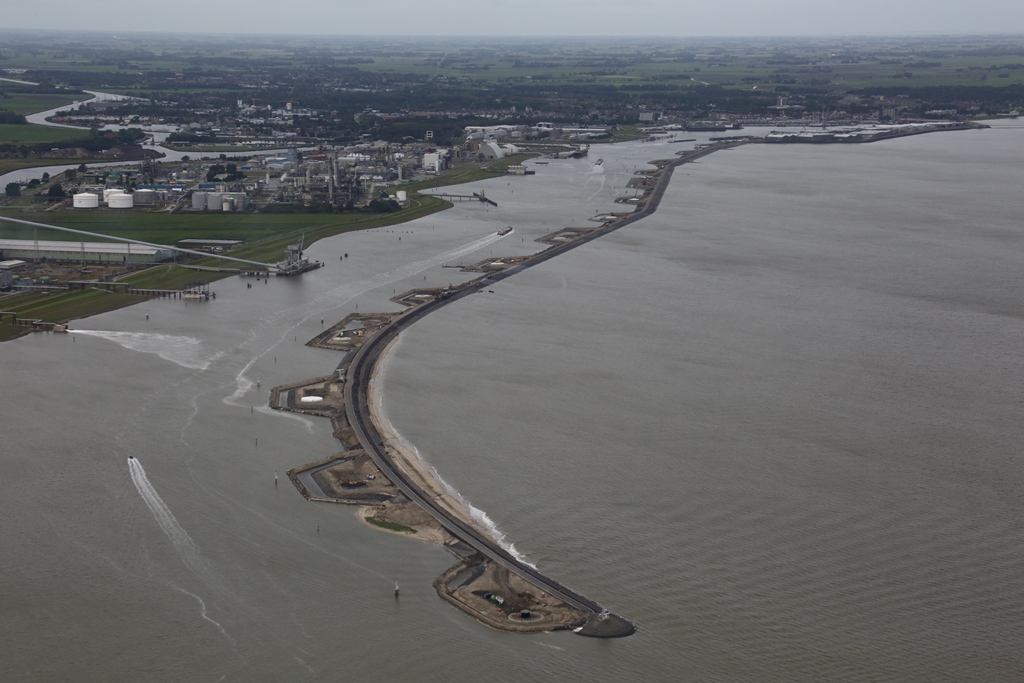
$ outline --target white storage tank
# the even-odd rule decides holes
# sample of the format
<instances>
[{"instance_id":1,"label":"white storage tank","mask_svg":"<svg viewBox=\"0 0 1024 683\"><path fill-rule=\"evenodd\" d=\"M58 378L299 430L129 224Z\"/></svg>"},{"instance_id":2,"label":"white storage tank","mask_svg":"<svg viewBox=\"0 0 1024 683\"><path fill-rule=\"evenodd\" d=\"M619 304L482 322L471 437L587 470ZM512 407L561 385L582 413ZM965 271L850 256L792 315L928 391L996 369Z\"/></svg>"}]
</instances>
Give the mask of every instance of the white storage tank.
<instances>
[{"instance_id":1,"label":"white storage tank","mask_svg":"<svg viewBox=\"0 0 1024 683\"><path fill-rule=\"evenodd\" d=\"M78 193L73 195L73 208L97 208L99 205L99 195L87 192L85 193Z\"/></svg>"},{"instance_id":2,"label":"white storage tank","mask_svg":"<svg viewBox=\"0 0 1024 683\"><path fill-rule=\"evenodd\" d=\"M103 190L103 202L107 203L110 195L114 194L123 193L123 190L116 188L107 188Z\"/></svg>"},{"instance_id":3,"label":"white storage tank","mask_svg":"<svg viewBox=\"0 0 1024 683\"><path fill-rule=\"evenodd\" d=\"M108 207L114 209L125 209L133 207L133 195L122 193L111 193L107 199Z\"/></svg>"},{"instance_id":4,"label":"white storage tank","mask_svg":"<svg viewBox=\"0 0 1024 683\"><path fill-rule=\"evenodd\" d=\"M396 192L397 200L398 202L404 204L407 200L407 191L403 190L399 190Z\"/></svg>"},{"instance_id":5,"label":"white storage tank","mask_svg":"<svg viewBox=\"0 0 1024 683\"><path fill-rule=\"evenodd\" d=\"M192 208L200 210L206 208L207 202L207 192L203 191L194 191L192 195Z\"/></svg>"},{"instance_id":6,"label":"white storage tank","mask_svg":"<svg viewBox=\"0 0 1024 683\"><path fill-rule=\"evenodd\" d=\"M226 212L230 212L234 210L234 202L233 198L229 197L224 197L222 201L222 211Z\"/></svg>"},{"instance_id":7,"label":"white storage tank","mask_svg":"<svg viewBox=\"0 0 1024 683\"><path fill-rule=\"evenodd\" d=\"M207 204L206 208L211 211L221 211L223 206L223 197L221 193L207 193Z\"/></svg>"}]
</instances>

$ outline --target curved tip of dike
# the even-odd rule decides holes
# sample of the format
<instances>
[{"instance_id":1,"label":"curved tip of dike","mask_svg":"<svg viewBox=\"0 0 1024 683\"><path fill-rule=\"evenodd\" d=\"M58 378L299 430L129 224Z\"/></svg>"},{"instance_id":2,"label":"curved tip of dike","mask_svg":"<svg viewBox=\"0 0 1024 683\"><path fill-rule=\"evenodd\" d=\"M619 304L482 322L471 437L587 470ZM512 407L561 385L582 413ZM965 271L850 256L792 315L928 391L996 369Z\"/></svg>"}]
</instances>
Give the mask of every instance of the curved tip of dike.
<instances>
[{"instance_id":1,"label":"curved tip of dike","mask_svg":"<svg viewBox=\"0 0 1024 683\"><path fill-rule=\"evenodd\" d=\"M597 614L591 614L583 626L573 630L578 635L597 638L620 638L629 636L636 632L636 626L622 617L608 612Z\"/></svg>"}]
</instances>

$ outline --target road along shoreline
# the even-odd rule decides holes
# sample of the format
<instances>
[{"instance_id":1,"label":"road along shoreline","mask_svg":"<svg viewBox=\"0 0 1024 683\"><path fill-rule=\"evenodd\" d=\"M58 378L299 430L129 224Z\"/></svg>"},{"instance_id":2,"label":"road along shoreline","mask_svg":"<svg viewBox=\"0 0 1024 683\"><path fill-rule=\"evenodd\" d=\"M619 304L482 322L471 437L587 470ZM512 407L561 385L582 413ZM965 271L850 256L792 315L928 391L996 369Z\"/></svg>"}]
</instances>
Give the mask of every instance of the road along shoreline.
<instances>
[{"instance_id":1,"label":"road along shoreline","mask_svg":"<svg viewBox=\"0 0 1024 683\"><path fill-rule=\"evenodd\" d=\"M547 576L500 545L487 530L479 527L461 502L449 494L432 471L388 431L376 408L379 398L375 384L382 361L405 328L442 307L597 238L631 224L656 211L676 167L719 151L750 143L744 140L716 143L679 154L676 159L654 161L655 171L641 171L634 186L644 192L633 213L604 216L601 227L576 232L572 239L521 259L511 259L504 269L489 272L458 287L437 291L430 297L417 298L412 307L399 314L374 314L375 325L355 336L334 332L346 328L341 322L309 344L348 352L335 372L335 378L318 385L303 401L341 391L342 400L335 402L335 434L350 450L338 457L341 489L361 488L360 494L341 491L334 501L384 507L407 498L428 516L413 527L364 514L368 521L391 531L415 533L424 521L446 532L456 543L444 543L461 561L438 578L433 585L444 599L494 628L513 631L538 631L570 628L581 635L596 637L624 637L636 632L633 623ZM296 486L310 499L324 499L309 493L308 467L288 472ZM387 480L400 496L383 489L377 477ZM289 409L278 393L272 407ZM408 293L395 298L408 304ZM317 472L325 470L323 463L317 465Z\"/></svg>"}]
</instances>

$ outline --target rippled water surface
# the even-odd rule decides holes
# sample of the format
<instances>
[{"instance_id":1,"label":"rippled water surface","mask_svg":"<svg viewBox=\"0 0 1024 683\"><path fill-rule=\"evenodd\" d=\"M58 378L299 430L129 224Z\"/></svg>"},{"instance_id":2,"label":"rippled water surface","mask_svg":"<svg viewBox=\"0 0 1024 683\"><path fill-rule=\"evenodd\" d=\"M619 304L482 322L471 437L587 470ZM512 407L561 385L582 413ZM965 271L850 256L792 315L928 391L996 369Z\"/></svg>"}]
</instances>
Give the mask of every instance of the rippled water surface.
<instances>
[{"instance_id":1,"label":"rippled water surface","mask_svg":"<svg viewBox=\"0 0 1024 683\"><path fill-rule=\"evenodd\" d=\"M1024 129L1001 127L851 146L747 146L680 167L657 215L447 307L410 328L387 363L383 381L387 416L407 440L530 561L555 578L638 623L639 633L622 641L600 642L565 634L522 636L493 632L439 601L429 584L453 559L437 548L373 532L344 507L305 503L282 475L286 469L336 451L327 422L272 413L263 407L270 386L329 372L341 358L301 343L350 311L394 310L393 292L460 281L468 276L443 266L535 251L534 238L614 209L633 170L684 145L639 143L599 149L604 165L581 159L536 166L537 176L479 183L499 207L466 204L406 226L325 240L310 251L329 266L299 279L254 285L226 279L209 305L159 301L78 322L88 334L32 336L0 347L5 388L0 515L5 560L0 571L0 679L14 681L503 680L1014 680L1024 677L1022 394L1022 229L1017 208Z\"/></svg>"}]
</instances>

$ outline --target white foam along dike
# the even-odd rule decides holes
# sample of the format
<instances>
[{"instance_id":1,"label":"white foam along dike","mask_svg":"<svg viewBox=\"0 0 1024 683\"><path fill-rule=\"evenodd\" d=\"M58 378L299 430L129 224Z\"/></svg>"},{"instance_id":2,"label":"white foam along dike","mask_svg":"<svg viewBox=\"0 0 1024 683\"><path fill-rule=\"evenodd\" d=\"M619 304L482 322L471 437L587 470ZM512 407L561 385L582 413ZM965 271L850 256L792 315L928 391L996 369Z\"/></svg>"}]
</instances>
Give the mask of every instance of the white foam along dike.
<instances>
[{"instance_id":1,"label":"white foam along dike","mask_svg":"<svg viewBox=\"0 0 1024 683\"><path fill-rule=\"evenodd\" d=\"M383 406L382 395L378 383L385 377L391 356L398 344L398 342L388 347L378 360L378 379L371 380L371 384L376 386L377 390L372 392L374 400L373 409L382 429L392 437L388 442L410 454L426 468L447 494L457 500L469 514L470 518L497 543L517 560L535 569L536 565L529 562L522 554L517 551L514 544L506 539L506 534L500 530L486 512L476 507L460 492L443 478L438 472L423 456L416 446L406 439L393 425Z\"/></svg>"}]
</instances>

